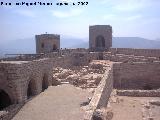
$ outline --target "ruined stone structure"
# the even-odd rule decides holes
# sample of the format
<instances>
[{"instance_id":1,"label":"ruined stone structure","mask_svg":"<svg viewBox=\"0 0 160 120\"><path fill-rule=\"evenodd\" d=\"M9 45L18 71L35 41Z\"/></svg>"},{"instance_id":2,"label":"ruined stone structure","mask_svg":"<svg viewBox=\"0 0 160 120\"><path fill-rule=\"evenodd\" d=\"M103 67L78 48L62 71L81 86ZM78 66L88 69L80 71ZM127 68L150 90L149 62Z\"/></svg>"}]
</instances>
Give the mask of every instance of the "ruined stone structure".
<instances>
[{"instance_id":1,"label":"ruined stone structure","mask_svg":"<svg viewBox=\"0 0 160 120\"><path fill-rule=\"evenodd\" d=\"M2 104L1 109L4 107L9 105L11 104L15 104L19 103L24 102L31 96L39 94L40 92L45 90L49 85L52 85L52 62L51 60L46 58L47 59L43 59L32 61L5 61L0 63L0 90L1 102L5 104Z\"/></svg>"},{"instance_id":2,"label":"ruined stone structure","mask_svg":"<svg viewBox=\"0 0 160 120\"><path fill-rule=\"evenodd\" d=\"M90 26L89 29L89 47L91 51L101 51L108 50L111 46L112 48L112 27L109 25L96 25L94 26Z\"/></svg>"},{"instance_id":3,"label":"ruined stone structure","mask_svg":"<svg viewBox=\"0 0 160 120\"><path fill-rule=\"evenodd\" d=\"M36 53L47 53L59 50L60 48L60 35L52 34L40 34L42 35L37 35L35 36L36 40Z\"/></svg>"},{"instance_id":4,"label":"ruined stone structure","mask_svg":"<svg viewBox=\"0 0 160 120\"><path fill-rule=\"evenodd\" d=\"M155 92L160 86L160 49L142 49L120 48L110 48L112 45L112 27L108 25L97 25L89 27L89 49L64 49L57 52L52 52L59 49L60 49L60 36L58 35L48 34L36 35L36 47L37 53L45 53L28 56L28 55L19 56L14 58L10 58L2 59L0 63L0 104L1 102L0 110L2 110L10 105L15 104L19 104L25 102L31 96L36 95L45 90L49 85L55 85L55 82L59 80L75 84L81 84L81 86L85 86L85 84L97 87L91 100L85 116L85 120L91 120L96 109L100 109L107 106L108 101L113 88L118 89L123 89L128 90L132 89L147 90L153 89L153 91L149 92L142 91L137 93L137 91L130 92L119 92L119 94L130 95L135 94L132 96L148 94L145 96L158 96L160 92ZM90 71L90 75L99 74L103 74L100 78L100 82L96 83L95 81L91 83L86 83L96 78L99 82L99 78L87 77ZM104 67L99 63L91 66L93 71L89 70L90 64L93 60L103 61L108 63ZM82 70L84 76L80 76L76 77L71 75L71 67L77 75L76 69ZM61 69L69 69L70 72L63 73ZM103 68L104 73L99 73L99 69ZM7 117L4 115L5 120L12 117ZM77 79L81 79L78 83Z\"/></svg>"}]
</instances>

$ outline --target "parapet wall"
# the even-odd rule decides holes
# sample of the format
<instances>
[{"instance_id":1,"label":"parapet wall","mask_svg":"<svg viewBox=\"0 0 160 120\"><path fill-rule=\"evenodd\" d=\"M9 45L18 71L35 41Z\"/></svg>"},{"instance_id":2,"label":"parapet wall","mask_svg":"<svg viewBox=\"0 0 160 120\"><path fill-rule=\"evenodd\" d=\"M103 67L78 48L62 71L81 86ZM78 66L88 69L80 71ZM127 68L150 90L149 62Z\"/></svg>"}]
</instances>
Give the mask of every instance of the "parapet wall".
<instances>
[{"instance_id":1,"label":"parapet wall","mask_svg":"<svg viewBox=\"0 0 160 120\"><path fill-rule=\"evenodd\" d=\"M102 56L103 58L103 54L101 55L101 53L95 52L72 52L72 53L59 56L60 57L54 57L53 55L53 65L54 67L58 67L59 66L64 68L67 67L79 66L83 66L87 65L93 60L98 60L100 59L99 56ZM52 55L49 56L52 58Z\"/></svg>"},{"instance_id":2,"label":"parapet wall","mask_svg":"<svg viewBox=\"0 0 160 120\"><path fill-rule=\"evenodd\" d=\"M145 62L137 62L135 63L114 63L113 66L114 85L114 88L121 89L155 89L160 88L160 62L147 63Z\"/></svg>"},{"instance_id":3,"label":"parapet wall","mask_svg":"<svg viewBox=\"0 0 160 120\"><path fill-rule=\"evenodd\" d=\"M160 91L158 90L117 90L117 95L122 96L126 96L139 97L160 97Z\"/></svg>"},{"instance_id":4,"label":"parapet wall","mask_svg":"<svg viewBox=\"0 0 160 120\"><path fill-rule=\"evenodd\" d=\"M138 56L153 57L160 57L160 49L140 49L126 48L110 48L109 51L114 54L120 54L133 55Z\"/></svg>"},{"instance_id":5,"label":"parapet wall","mask_svg":"<svg viewBox=\"0 0 160 120\"><path fill-rule=\"evenodd\" d=\"M109 60L115 62L149 62L160 61L160 58L156 57L152 57L140 56L131 55L119 54L114 54L110 52L105 52L103 53L104 59L105 60Z\"/></svg>"},{"instance_id":6,"label":"parapet wall","mask_svg":"<svg viewBox=\"0 0 160 120\"><path fill-rule=\"evenodd\" d=\"M109 68L105 71L104 76L103 76L101 81L96 89L92 98L88 106L88 111L87 111L85 116L85 120L92 120L93 114L94 113L96 109L100 109L106 107L111 93L113 88L113 74L112 63L110 67L111 68Z\"/></svg>"}]
</instances>

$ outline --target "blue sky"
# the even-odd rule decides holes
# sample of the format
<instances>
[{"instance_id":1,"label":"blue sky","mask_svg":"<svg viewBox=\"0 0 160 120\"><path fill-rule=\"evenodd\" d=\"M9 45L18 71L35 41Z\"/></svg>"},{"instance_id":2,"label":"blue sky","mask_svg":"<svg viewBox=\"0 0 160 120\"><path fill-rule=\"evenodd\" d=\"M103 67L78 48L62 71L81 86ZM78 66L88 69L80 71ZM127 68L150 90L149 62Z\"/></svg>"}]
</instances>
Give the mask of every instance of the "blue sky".
<instances>
[{"instance_id":1,"label":"blue sky","mask_svg":"<svg viewBox=\"0 0 160 120\"><path fill-rule=\"evenodd\" d=\"M90 3L86 6L55 6L57 5L49 6L28 6L30 7L22 6L14 6L16 5L8 6L0 6L0 21L1 19L0 26L0 43L7 41L32 37L36 34L41 34L46 32L64 35L73 36L80 38L88 38L88 31L89 25L104 24L110 24L113 28L113 36L119 37L123 36L124 37L142 37L150 39L155 39L160 38L160 0L66 0L66 1L70 3L78 1L86 1ZM34 2L31 0L0 0L0 2L10 2L14 3L18 1L19 2ZM65 0L34 0L34 1L51 2L55 4L56 2Z\"/></svg>"}]
</instances>

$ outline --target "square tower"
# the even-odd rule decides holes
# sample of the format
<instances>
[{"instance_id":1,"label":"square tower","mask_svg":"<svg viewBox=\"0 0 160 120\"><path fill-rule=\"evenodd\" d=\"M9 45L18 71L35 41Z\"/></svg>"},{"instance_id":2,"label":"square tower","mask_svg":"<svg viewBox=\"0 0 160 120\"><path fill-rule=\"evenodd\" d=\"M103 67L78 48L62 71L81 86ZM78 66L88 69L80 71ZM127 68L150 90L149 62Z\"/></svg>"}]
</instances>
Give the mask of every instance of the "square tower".
<instances>
[{"instance_id":1,"label":"square tower","mask_svg":"<svg viewBox=\"0 0 160 120\"><path fill-rule=\"evenodd\" d=\"M60 35L54 34L40 34L42 35L37 35L35 36L36 42L36 53L47 53L57 51L60 49Z\"/></svg>"},{"instance_id":2,"label":"square tower","mask_svg":"<svg viewBox=\"0 0 160 120\"><path fill-rule=\"evenodd\" d=\"M112 27L109 25L96 25L92 26L89 26L89 47L91 51L101 51L108 50L111 46L112 48Z\"/></svg>"}]
</instances>

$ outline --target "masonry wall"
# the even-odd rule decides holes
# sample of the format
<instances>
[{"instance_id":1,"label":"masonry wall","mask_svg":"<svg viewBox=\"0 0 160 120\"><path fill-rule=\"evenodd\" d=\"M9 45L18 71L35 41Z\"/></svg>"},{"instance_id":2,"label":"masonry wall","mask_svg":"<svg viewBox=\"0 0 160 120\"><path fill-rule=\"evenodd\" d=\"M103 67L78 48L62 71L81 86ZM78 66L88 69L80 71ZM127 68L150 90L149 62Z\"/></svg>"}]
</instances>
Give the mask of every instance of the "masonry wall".
<instances>
[{"instance_id":1,"label":"masonry wall","mask_svg":"<svg viewBox=\"0 0 160 120\"><path fill-rule=\"evenodd\" d=\"M156 62L150 63L138 62L140 63L114 63L113 68L114 84L114 88L123 89L155 89L160 88L160 62Z\"/></svg>"},{"instance_id":2,"label":"masonry wall","mask_svg":"<svg viewBox=\"0 0 160 120\"><path fill-rule=\"evenodd\" d=\"M111 66L107 69L106 70L103 76L101 81L97 87L91 100L89 104L89 109L86 113L84 117L85 117L85 120L92 120L93 114L96 110L96 109L100 109L106 107L108 103L109 98L113 88L113 71L112 64L109 65Z\"/></svg>"},{"instance_id":3,"label":"masonry wall","mask_svg":"<svg viewBox=\"0 0 160 120\"><path fill-rule=\"evenodd\" d=\"M62 67L66 68L76 66L83 66L87 65L93 60L98 60L102 57L103 59L103 53L95 52L72 52L69 54L62 55L58 57L53 57L52 62L53 62L53 66L56 67ZM49 56L52 57L52 55Z\"/></svg>"},{"instance_id":4,"label":"masonry wall","mask_svg":"<svg viewBox=\"0 0 160 120\"><path fill-rule=\"evenodd\" d=\"M39 94L42 90L42 80L44 80L44 75L45 77L45 81L47 85L47 86L52 85L52 59L39 59L41 60L27 61L9 61L1 62L0 65L0 89L4 90L9 96L12 102L13 103L11 104L24 102L27 98L27 90L30 82L31 85L31 87L32 95L34 95Z\"/></svg>"},{"instance_id":5,"label":"masonry wall","mask_svg":"<svg viewBox=\"0 0 160 120\"><path fill-rule=\"evenodd\" d=\"M160 49L140 49L126 48L110 48L109 51L114 54L121 54L132 55L139 56L154 57L160 57Z\"/></svg>"},{"instance_id":6,"label":"masonry wall","mask_svg":"<svg viewBox=\"0 0 160 120\"><path fill-rule=\"evenodd\" d=\"M102 49L102 50L106 49L108 50L112 45L112 27L109 25L97 25L93 26L89 26L89 46L90 50L97 51L98 49L98 51ZM98 36L102 36L103 37L105 41L104 48L100 48L96 45L96 41ZM100 42L102 41L97 41Z\"/></svg>"},{"instance_id":7,"label":"masonry wall","mask_svg":"<svg viewBox=\"0 0 160 120\"><path fill-rule=\"evenodd\" d=\"M105 52L103 53L104 59L105 60L109 60L115 62L147 62L160 61L160 58L156 57L152 57L142 56L129 55L121 54L114 54L110 52Z\"/></svg>"},{"instance_id":8,"label":"masonry wall","mask_svg":"<svg viewBox=\"0 0 160 120\"><path fill-rule=\"evenodd\" d=\"M98 60L99 58L99 54L101 53L91 52L74 52L76 53L72 53L70 57L72 58L71 62L72 60L71 64L74 66L81 66L88 65L90 61L91 62L93 60Z\"/></svg>"},{"instance_id":9,"label":"masonry wall","mask_svg":"<svg viewBox=\"0 0 160 120\"><path fill-rule=\"evenodd\" d=\"M52 34L40 34L42 35L37 35L35 36L36 40L36 53L48 53L53 51L61 49L60 48L60 35Z\"/></svg>"}]
</instances>

